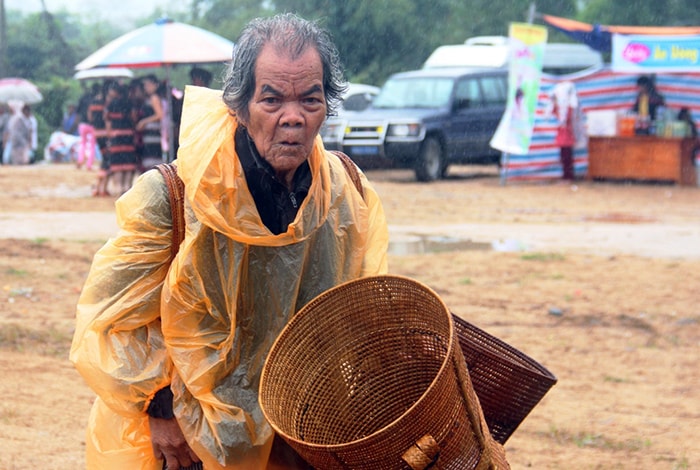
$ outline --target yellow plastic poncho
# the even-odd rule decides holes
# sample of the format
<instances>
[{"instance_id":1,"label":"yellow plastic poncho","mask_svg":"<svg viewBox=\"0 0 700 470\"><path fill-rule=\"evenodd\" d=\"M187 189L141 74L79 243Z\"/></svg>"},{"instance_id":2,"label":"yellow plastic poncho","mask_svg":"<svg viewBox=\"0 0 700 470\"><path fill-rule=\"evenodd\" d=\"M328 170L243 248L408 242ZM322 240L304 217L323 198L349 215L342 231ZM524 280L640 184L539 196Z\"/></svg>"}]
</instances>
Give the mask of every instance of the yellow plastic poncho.
<instances>
[{"instance_id":1,"label":"yellow plastic poncho","mask_svg":"<svg viewBox=\"0 0 700 470\"><path fill-rule=\"evenodd\" d=\"M98 395L88 422L87 459L89 469L160 469L161 464L152 454L146 409L155 392L171 383L174 394L174 411L188 441L208 470L265 468L274 433L262 416L257 399L260 373L269 348L292 314L321 292L350 279L387 272L388 230L379 198L363 175L364 201L339 160L324 150L319 138L309 158L313 181L308 195L287 232L274 236L261 222L234 149L233 135L237 124L221 100L220 92L190 86L186 92L177 169L186 186L186 237L175 260L169 265L171 240L170 213L164 179L156 172L145 173L128 193L117 201L117 214L120 230L96 255L78 304L77 325L70 357L81 374Z\"/></svg>"}]
</instances>

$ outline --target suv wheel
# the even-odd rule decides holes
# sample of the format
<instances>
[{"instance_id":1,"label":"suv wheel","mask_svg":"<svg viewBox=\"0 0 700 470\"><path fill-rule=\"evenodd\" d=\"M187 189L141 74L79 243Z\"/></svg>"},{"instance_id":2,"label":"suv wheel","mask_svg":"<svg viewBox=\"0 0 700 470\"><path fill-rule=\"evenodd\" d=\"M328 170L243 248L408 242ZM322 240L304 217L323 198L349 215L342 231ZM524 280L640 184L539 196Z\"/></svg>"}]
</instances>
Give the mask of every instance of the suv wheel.
<instances>
[{"instance_id":1,"label":"suv wheel","mask_svg":"<svg viewBox=\"0 0 700 470\"><path fill-rule=\"evenodd\" d=\"M419 156L416 163L415 172L417 180L423 182L428 182L437 180L443 177L446 167L442 153L442 149L438 140L433 137L428 137L422 144Z\"/></svg>"}]
</instances>

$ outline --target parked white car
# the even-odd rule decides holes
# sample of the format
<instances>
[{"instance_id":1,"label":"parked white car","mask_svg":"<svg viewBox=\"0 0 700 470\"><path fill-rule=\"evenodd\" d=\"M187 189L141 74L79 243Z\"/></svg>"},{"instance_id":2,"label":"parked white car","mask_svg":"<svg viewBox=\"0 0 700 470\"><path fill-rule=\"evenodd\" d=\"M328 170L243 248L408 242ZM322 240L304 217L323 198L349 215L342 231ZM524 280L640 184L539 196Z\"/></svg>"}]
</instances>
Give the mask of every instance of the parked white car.
<instances>
[{"instance_id":1,"label":"parked white car","mask_svg":"<svg viewBox=\"0 0 700 470\"><path fill-rule=\"evenodd\" d=\"M349 83L348 88L343 96L343 101L338 111L337 116L332 116L327 118L320 132L323 141L326 148L330 150L337 150L341 144L347 117L354 113L362 111L368 107L379 92L380 88L375 86L365 84L353 83Z\"/></svg>"}]
</instances>

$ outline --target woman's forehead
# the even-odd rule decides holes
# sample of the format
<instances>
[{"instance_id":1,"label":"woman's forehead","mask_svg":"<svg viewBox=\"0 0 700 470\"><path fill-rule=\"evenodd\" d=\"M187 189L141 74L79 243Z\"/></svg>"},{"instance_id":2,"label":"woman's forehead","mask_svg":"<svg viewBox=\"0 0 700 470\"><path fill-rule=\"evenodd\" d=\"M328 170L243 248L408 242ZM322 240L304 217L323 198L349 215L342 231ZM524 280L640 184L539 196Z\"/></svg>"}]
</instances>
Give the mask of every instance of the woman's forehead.
<instances>
[{"instance_id":1,"label":"woman's forehead","mask_svg":"<svg viewBox=\"0 0 700 470\"><path fill-rule=\"evenodd\" d=\"M323 75L323 69L321 59L317 50L313 47L309 47L299 54L290 54L284 49L274 45L268 44L262 48L255 65L256 81L261 78L272 77L287 77L291 79L302 76L304 77L318 75L321 79Z\"/></svg>"}]
</instances>

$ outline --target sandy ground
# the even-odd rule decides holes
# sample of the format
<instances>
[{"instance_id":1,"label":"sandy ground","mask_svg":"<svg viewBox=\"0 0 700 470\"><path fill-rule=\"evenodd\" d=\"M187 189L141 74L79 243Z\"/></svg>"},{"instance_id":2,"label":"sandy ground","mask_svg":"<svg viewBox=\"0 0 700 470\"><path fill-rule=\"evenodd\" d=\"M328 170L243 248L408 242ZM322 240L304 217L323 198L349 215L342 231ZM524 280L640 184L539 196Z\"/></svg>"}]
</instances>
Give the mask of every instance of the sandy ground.
<instances>
[{"instance_id":1,"label":"sandy ground","mask_svg":"<svg viewBox=\"0 0 700 470\"><path fill-rule=\"evenodd\" d=\"M390 271L417 279L434 288L456 313L529 354L551 370L560 380L505 445L513 469L680 469L700 467L700 444L692 437L700 421L700 370L697 366L700 326L697 287L700 283L700 189L657 184L629 184L605 182L579 182L575 186L545 183L501 183L492 168L459 167L445 180L430 185L416 183L409 171L371 171L367 173L382 197L391 227ZM40 165L24 167L0 167L0 368L4 378L0 383L0 469L83 469L84 427L93 395L67 361L75 305L94 253L115 230L113 198L91 198L89 189L96 175L67 165Z\"/></svg>"}]
</instances>

